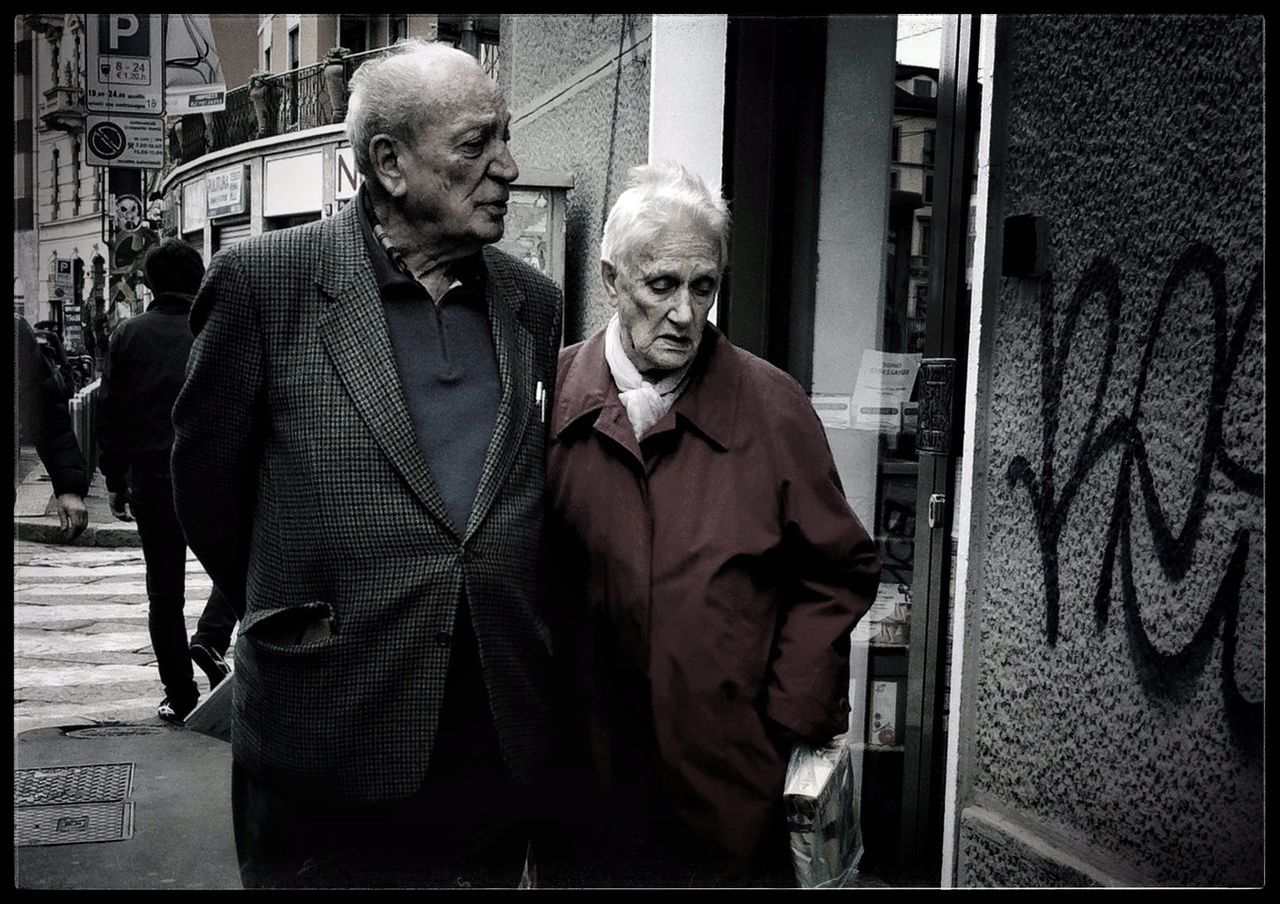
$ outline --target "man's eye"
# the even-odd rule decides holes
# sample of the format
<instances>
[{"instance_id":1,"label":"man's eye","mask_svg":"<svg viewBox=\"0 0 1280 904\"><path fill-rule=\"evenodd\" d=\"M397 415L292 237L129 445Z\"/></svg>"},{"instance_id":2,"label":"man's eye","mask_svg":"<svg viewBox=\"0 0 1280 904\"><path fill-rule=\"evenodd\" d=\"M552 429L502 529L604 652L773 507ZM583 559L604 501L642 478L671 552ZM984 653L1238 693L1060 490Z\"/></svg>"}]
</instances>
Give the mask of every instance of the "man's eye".
<instances>
[{"instance_id":1,"label":"man's eye","mask_svg":"<svg viewBox=\"0 0 1280 904\"><path fill-rule=\"evenodd\" d=\"M692 284L691 288L694 293L700 296L707 296L714 293L716 286L716 282L711 279L699 279Z\"/></svg>"},{"instance_id":2,"label":"man's eye","mask_svg":"<svg viewBox=\"0 0 1280 904\"><path fill-rule=\"evenodd\" d=\"M676 286L676 281L668 278L661 278L652 280L647 283L650 289L657 293L664 294L672 290Z\"/></svg>"}]
</instances>

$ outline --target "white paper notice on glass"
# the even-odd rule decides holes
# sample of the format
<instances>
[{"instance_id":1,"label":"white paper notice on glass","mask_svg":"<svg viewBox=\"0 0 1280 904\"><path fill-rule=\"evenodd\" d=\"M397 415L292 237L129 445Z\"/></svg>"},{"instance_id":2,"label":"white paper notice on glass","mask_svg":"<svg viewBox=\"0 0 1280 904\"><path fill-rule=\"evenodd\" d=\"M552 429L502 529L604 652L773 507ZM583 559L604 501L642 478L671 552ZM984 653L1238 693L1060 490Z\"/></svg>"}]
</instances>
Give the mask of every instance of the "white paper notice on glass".
<instances>
[{"instance_id":1,"label":"white paper notice on glass","mask_svg":"<svg viewBox=\"0 0 1280 904\"><path fill-rule=\"evenodd\" d=\"M824 427L828 429L851 429L852 425L851 417L852 397L848 395L842 395L815 393L811 395L811 402Z\"/></svg>"},{"instance_id":2,"label":"white paper notice on glass","mask_svg":"<svg viewBox=\"0 0 1280 904\"><path fill-rule=\"evenodd\" d=\"M863 354L853 401L853 426L858 429L897 434L901 429L903 405L909 400L921 359L921 354L891 354L868 348Z\"/></svg>"}]
</instances>

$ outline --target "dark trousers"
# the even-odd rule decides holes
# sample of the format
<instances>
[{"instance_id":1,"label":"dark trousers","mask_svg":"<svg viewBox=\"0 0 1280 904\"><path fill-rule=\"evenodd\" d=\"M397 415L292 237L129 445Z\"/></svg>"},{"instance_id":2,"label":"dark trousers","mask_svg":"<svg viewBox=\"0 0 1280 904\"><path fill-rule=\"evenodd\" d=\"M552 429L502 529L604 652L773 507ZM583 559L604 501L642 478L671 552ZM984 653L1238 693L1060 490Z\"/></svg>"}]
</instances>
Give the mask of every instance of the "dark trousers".
<instances>
[{"instance_id":1,"label":"dark trousers","mask_svg":"<svg viewBox=\"0 0 1280 904\"><path fill-rule=\"evenodd\" d=\"M380 804L360 804L295 791L260 779L233 762L232 809L242 884L247 888L516 887L521 877L527 846L528 806L507 779L465 605L461 606L455 629L453 650L440 721L427 775L419 791L410 799Z\"/></svg>"},{"instance_id":2,"label":"dark trousers","mask_svg":"<svg viewBox=\"0 0 1280 904\"><path fill-rule=\"evenodd\" d=\"M174 509L172 483L168 474L130 473L131 507L142 543L146 569L146 584L149 603L148 628L161 679L166 695L177 705L193 703L199 694L194 680L183 611L185 602L185 572L187 552L184 535Z\"/></svg>"},{"instance_id":3,"label":"dark trousers","mask_svg":"<svg viewBox=\"0 0 1280 904\"><path fill-rule=\"evenodd\" d=\"M232 633L237 620L234 611L229 602L219 589L215 586L199 618L195 633L191 636L191 641L202 643L224 657L230 645Z\"/></svg>"}]
</instances>

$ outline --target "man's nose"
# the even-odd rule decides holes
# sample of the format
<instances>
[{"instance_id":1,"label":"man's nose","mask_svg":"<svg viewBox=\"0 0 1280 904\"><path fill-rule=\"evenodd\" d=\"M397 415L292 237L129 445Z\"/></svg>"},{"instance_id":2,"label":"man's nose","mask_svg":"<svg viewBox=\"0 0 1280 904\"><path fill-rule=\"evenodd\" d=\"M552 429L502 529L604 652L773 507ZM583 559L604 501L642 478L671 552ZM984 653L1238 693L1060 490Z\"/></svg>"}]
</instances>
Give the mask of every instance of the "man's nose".
<instances>
[{"instance_id":1,"label":"man's nose","mask_svg":"<svg viewBox=\"0 0 1280 904\"><path fill-rule=\"evenodd\" d=\"M508 144L503 140L499 153L492 161L488 171L490 176L504 183L510 183L518 179L519 173L518 166L510 152Z\"/></svg>"}]
</instances>

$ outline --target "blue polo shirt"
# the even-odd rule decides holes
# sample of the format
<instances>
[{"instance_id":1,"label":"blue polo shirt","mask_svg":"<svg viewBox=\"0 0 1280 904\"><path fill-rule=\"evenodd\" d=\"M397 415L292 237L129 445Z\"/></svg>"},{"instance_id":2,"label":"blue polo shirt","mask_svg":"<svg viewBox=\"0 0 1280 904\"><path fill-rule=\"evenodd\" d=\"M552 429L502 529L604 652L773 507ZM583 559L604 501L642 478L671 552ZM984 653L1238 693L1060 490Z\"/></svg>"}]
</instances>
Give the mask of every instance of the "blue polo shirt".
<instances>
[{"instance_id":1,"label":"blue polo shirt","mask_svg":"<svg viewBox=\"0 0 1280 904\"><path fill-rule=\"evenodd\" d=\"M464 535L493 431L502 390L486 304L486 271L481 253L456 263L452 269L453 284L437 304L385 238L362 188L357 199L361 226L382 301L400 381L424 459L459 536Z\"/></svg>"}]
</instances>

